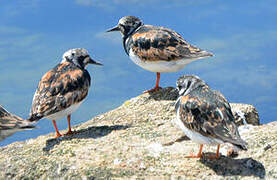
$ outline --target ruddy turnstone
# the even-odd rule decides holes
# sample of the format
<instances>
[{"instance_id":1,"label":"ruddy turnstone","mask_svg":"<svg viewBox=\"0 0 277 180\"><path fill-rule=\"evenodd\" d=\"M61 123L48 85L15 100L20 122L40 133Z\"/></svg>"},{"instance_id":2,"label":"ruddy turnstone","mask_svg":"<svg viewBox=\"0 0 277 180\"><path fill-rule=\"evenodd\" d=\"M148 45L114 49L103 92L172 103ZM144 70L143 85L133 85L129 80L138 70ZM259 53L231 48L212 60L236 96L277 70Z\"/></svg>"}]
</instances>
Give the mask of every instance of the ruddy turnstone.
<instances>
[{"instance_id":1,"label":"ruddy turnstone","mask_svg":"<svg viewBox=\"0 0 277 180\"><path fill-rule=\"evenodd\" d=\"M0 141L4 140L6 137L10 136L16 132L18 131L35 128L30 121L26 120L23 119L13 114L12 114L6 110L0 105Z\"/></svg>"},{"instance_id":2,"label":"ruddy turnstone","mask_svg":"<svg viewBox=\"0 0 277 180\"><path fill-rule=\"evenodd\" d=\"M203 144L213 145L217 145L217 149L216 156L210 156L210 158L219 158L220 154L219 155L220 144L226 143L230 143L235 147L241 150L247 150L246 142L242 140L239 134L237 127L234 122L234 117L232 113L231 108L228 102L225 98L220 92L213 90L202 80L198 76L189 75L187 76L181 76L177 81L177 88L179 92L179 97L176 102L175 107L177 115L176 121L178 125L192 141L194 141L200 144L200 148L197 155L191 155L186 157L196 158L200 158L202 156L202 152Z\"/></svg>"},{"instance_id":3,"label":"ruddy turnstone","mask_svg":"<svg viewBox=\"0 0 277 180\"><path fill-rule=\"evenodd\" d=\"M151 25L144 25L142 21L138 18L133 16L125 16L120 19L117 26L108 30L107 32L120 31L122 35L123 39L123 46L125 51L134 63L143 68L149 71L156 72L157 76L156 84L154 88L144 92L150 92L159 89L159 85L160 75L161 72L175 72L181 70L184 66L193 61L199 59L211 56L213 56L213 54L193 46L183 39L181 35L170 29L163 27L159 27Z\"/></svg>"},{"instance_id":4,"label":"ruddy turnstone","mask_svg":"<svg viewBox=\"0 0 277 180\"><path fill-rule=\"evenodd\" d=\"M65 52L62 59L61 63L56 66L45 74L41 79L38 85L38 87L34 95L29 120L32 121L37 121L43 118L47 118L53 122L56 132L56 137L60 137L61 135L58 130L56 125L56 121L66 116L68 121L68 131L66 135L72 134L71 125L70 126L71 115L81 104L84 100L88 93L90 85L91 79L89 74L87 70L85 69L88 64L103 65L91 59L89 55L87 50L82 48L75 49L71 49Z\"/></svg>"}]
</instances>

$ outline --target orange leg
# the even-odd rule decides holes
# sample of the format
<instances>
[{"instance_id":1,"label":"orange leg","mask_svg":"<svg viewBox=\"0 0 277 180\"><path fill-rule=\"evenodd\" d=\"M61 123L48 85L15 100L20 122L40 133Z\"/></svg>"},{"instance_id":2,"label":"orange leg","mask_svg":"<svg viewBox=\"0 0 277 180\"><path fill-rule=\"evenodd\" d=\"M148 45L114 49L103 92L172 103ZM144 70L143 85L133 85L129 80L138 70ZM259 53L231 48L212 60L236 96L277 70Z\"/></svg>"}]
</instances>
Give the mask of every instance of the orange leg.
<instances>
[{"instance_id":1,"label":"orange leg","mask_svg":"<svg viewBox=\"0 0 277 180\"><path fill-rule=\"evenodd\" d=\"M56 131L56 135L55 138L61 137L62 136L59 132L57 127L56 122L55 120L52 120L54 126Z\"/></svg>"},{"instance_id":2,"label":"orange leg","mask_svg":"<svg viewBox=\"0 0 277 180\"><path fill-rule=\"evenodd\" d=\"M187 158L201 158L202 156L203 143L202 145L201 143L199 151L197 155L192 154L188 156L185 157Z\"/></svg>"},{"instance_id":3,"label":"orange leg","mask_svg":"<svg viewBox=\"0 0 277 180\"><path fill-rule=\"evenodd\" d=\"M69 115L67 116L68 124L68 132L64 135L71 135L75 133L71 130L71 115Z\"/></svg>"},{"instance_id":4,"label":"orange leg","mask_svg":"<svg viewBox=\"0 0 277 180\"><path fill-rule=\"evenodd\" d=\"M220 148L220 144L217 145L216 158L218 159L220 156L219 150Z\"/></svg>"},{"instance_id":5,"label":"orange leg","mask_svg":"<svg viewBox=\"0 0 277 180\"><path fill-rule=\"evenodd\" d=\"M160 87L159 86L160 76L160 72L157 72L157 78L155 87L152 89L144 91L144 93L147 93L157 91Z\"/></svg>"},{"instance_id":6,"label":"orange leg","mask_svg":"<svg viewBox=\"0 0 277 180\"><path fill-rule=\"evenodd\" d=\"M220 155L219 150L220 150L220 146L218 143L217 148L216 155L210 155L206 157L209 159L219 159Z\"/></svg>"}]
</instances>

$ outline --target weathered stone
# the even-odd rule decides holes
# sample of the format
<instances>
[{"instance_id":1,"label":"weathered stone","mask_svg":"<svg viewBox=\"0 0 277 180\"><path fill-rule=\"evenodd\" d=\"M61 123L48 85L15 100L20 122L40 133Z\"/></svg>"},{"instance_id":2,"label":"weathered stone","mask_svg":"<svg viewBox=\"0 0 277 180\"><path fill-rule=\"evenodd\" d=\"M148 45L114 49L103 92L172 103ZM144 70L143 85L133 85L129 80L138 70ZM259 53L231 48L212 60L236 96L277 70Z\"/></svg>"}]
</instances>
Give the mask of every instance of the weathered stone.
<instances>
[{"instance_id":1,"label":"weathered stone","mask_svg":"<svg viewBox=\"0 0 277 180\"><path fill-rule=\"evenodd\" d=\"M238 158L233 158L227 157L224 151L225 145L223 145L221 151L222 157L218 160L207 160L205 155L209 153L215 153L216 148L205 146L203 150L205 154L202 160L184 158L187 154L198 151L199 145L185 138L182 131L176 128L172 120L175 118L174 103L177 96L174 88L164 88L158 93L148 94L144 94L126 101L123 105L109 112L97 116L90 120L73 128L78 132L75 135L53 139L54 133L42 136L22 142L17 142L4 147L0 148L0 179L81 179L104 179L117 178L134 179L136 178L155 179L258 179L262 178L269 179L277 179L277 161L276 157L277 151L277 122L257 126L249 125L250 124L240 126L239 130L242 138L248 143L248 151L239 152ZM65 129L62 133L66 133Z\"/></svg>"},{"instance_id":2,"label":"weathered stone","mask_svg":"<svg viewBox=\"0 0 277 180\"><path fill-rule=\"evenodd\" d=\"M258 125L260 124L259 116L257 111L255 107L253 105L237 103L230 103L233 115L234 115L235 119L237 125L247 124Z\"/></svg>"}]
</instances>

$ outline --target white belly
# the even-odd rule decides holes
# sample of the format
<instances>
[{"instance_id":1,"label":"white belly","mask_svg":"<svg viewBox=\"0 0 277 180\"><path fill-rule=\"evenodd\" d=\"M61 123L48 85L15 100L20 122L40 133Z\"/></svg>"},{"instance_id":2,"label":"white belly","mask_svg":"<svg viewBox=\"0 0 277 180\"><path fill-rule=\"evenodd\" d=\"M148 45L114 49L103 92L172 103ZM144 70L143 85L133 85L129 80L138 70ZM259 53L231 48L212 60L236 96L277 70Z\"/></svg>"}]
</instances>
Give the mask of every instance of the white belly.
<instances>
[{"instance_id":1,"label":"white belly","mask_svg":"<svg viewBox=\"0 0 277 180\"><path fill-rule=\"evenodd\" d=\"M132 61L139 66L146 70L154 72L176 72L184 68L186 65L199 58L191 59L182 59L175 61L161 61L163 60L157 61L144 61L140 60L140 58L133 53L132 49L130 49L129 56Z\"/></svg>"},{"instance_id":2,"label":"white belly","mask_svg":"<svg viewBox=\"0 0 277 180\"><path fill-rule=\"evenodd\" d=\"M63 110L58 112L45 117L46 118L50 120L59 120L66 116L67 116L71 114L78 109L80 105L81 105L83 101L82 101L78 103L70 106L67 108Z\"/></svg>"},{"instance_id":3,"label":"white belly","mask_svg":"<svg viewBox=\"0 0 277 180\"><path fill-rule=\"evenodd\" d=\"M221 140L207 137L202 135L199 133L191 130L186 127L183 123L180 118L179 111L179 107L177 110L176 124L181 128L179 129L183 130L186 135L187 136L193 141L200 144L204 144L213 145L222 144L223 142Z\"/></svg>"}]
</instances>

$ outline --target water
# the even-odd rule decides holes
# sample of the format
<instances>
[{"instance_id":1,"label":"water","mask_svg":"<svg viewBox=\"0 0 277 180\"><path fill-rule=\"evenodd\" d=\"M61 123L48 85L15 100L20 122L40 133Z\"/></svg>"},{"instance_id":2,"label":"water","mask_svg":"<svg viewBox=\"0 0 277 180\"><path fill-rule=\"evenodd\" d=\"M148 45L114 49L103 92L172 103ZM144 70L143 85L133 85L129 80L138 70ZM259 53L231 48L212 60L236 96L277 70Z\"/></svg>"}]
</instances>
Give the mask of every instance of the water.
<instances>
[{"instance_id":1,"label":"water","mask_svg":"<svg viewBox=\"0 0 277 180\"><path fill-rule=\"evenodd\" d=\"M81 3L84 1L69 1L62 0L54 4L37 1L28 1L21 3L7 1L2 3L0 7L0 95L0 103L11 112L27 119L31 104L33 94L42 75L57 64L61 59L62 54L70 48L83 47L89 51L94 59L104 64L104 67L87 67L92 77L92 86L86 100L72 117L72 123L76 124L87 121L96 115L115 108L125 101L140 94L143 90L151 88L154 84L155 74L144 70L132 63L125 53L122 46L120 33L104 33L106 29L113 27L122 16L129 15L139 16L145 23L169 27L176 30L189 42L213 53L214 57L197 61L190 64L178 73L161 74L161 86L175 86L176 79L183 74L196 74L206 81L213 88L219 90L232 102L253 104L257 108L262 123L267 123L275 120L277 83L276 60L277 30L276 18L277 12L277 5L275 1L267 1L255 2L250 0L242 2L238 1L225 2L216 0L208 1L186 1L186 3L178 1L146 1L122 3L124 1L112 2L106 1L101 5L97 3ZM36 130L20 132L1 142L1 146L14 142L36 137L43 134L54 132L53 124L47 120L42 120L36 125L40 127ZM64 119L58 122L59 129L67 129L67 121ZM65 11L70 13L60 13Z\"/></svg>"}]
</instances>

